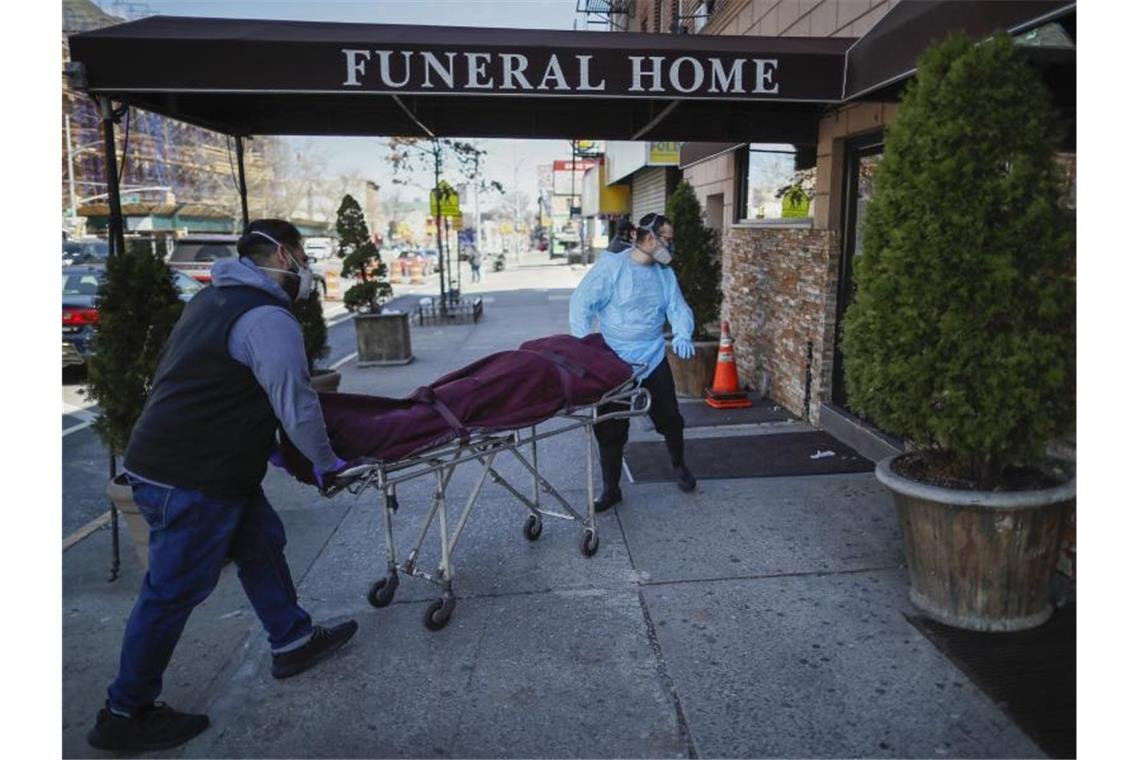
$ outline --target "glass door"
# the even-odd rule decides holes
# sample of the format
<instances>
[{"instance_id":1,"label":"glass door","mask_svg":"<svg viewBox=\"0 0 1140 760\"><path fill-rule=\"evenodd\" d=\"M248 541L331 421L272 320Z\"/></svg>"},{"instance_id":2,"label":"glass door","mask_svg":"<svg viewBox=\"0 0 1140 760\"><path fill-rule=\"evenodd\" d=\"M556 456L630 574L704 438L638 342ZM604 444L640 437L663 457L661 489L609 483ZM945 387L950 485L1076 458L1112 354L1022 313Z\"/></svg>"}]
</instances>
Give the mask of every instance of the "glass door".
<instances>
[{"instance_id":1,"label":"glass door","mask_svg":"<svg viewBox=\"0 0 1140 760\"><path fill-rule=\"evenodd\" d=\"M876 134L847 141L845 148L842 257L840 267L836 317L837 325L833 369L832 399L837 406L846 407L847 397L843 356L840 347L840 338L845 312L853 301L855 288L852 276L854 262L862 251L862 222L865 217L867 205L873 194L873 179L875 171L882 157L883 147L883 133Z\"/></svg>"}]
</instances>

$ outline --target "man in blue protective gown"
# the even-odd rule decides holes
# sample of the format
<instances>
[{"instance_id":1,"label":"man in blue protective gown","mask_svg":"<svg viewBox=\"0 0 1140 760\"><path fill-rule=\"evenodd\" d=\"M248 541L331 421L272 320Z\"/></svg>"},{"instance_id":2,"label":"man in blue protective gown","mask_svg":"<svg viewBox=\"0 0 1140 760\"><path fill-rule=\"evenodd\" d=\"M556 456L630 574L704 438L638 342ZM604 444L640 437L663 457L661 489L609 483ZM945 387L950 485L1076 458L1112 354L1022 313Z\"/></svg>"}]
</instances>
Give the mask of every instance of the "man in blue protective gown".
<instances>
[{"instance_id":1,"label":"man in blue protective gown","mask_svg":"<svg viewBox=\"0 0 1140 760\"><path fill-rule=\"evenodd\" d=\"M650 416L656 429L665 439L678 487L688 493L695 489L696 481L684 462L683 420L677 402L674 381L667 361L663 328L666 318L673 329L673 348L678 357L687 360L693 356L693 315L682 294L675 275L670 267L673 232L671 221L662 215L650 214L640 220L632 247L625 252L609 254L596 263L574 292L570 302L570 331L578 338L590 333L595 316L599 319L600 331L607 344L634 369L637 377L651 395ZM595 425L603 479L603 492L595 501L596 512L606 511L621 501L620 480L623 447L628 439L629 419L616 419Z\"/></svg>"},{"instance_id":2,"label":"man in blue protective gown","mask_svg":"<svg viewBox=\"0 0 1140 760\"><path fill-rule=\"evenodd\" d=\"M180 712L156 700L162 690L163 676L192 610L211 594L228 557L237 567L239 580L269 638L274 678L292 677L324 659L352 638L358 625L352 620L329 627L315 625L300 604L283 551L286 541L284 526L260 487L281 429L314 464L314 475L322 486L348 465L330 447L317 394L311 388L300 326L288 304L310 296L313 282L298 229L285 220L263 219L250 223L238 243L239 258L219 259L212 267L212 287L200 291L186 306L163 351L148 399L131 435L124 464L137 506L149 525L149 567L124 631L118 672L87 740L96 749L124 752L158 751L181 745L208 727L208 716Z\"/></svg>"}]
</instances>

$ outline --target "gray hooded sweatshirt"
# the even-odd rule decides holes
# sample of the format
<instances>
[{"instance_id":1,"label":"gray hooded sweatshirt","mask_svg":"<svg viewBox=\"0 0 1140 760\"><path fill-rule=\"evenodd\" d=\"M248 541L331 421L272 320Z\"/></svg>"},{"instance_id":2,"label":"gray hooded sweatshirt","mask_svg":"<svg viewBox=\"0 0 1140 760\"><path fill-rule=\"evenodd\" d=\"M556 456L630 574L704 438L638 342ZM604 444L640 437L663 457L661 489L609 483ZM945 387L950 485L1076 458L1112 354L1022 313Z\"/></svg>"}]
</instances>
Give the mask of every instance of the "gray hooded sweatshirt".
<instances>
[{"instance_id":1,"label":"gray hooded sweatshirt","mask_svg":"<svg viewBox=\"0 0 1140 760\"><path fill-rule=\"evenodd\" d=\"M289 438L320 472L334 469L336 458L328 438L317 394L311 386L301 328L289 310L290 299L287 293L248 258L218 260L211 269L213 286L222 288L240 285L255 287L281 300L281 306L258 306L243 314L232 326L228 340L228 352L235 360L249 367L267 395L276 416Z\"/></svg>"}]
</instances>

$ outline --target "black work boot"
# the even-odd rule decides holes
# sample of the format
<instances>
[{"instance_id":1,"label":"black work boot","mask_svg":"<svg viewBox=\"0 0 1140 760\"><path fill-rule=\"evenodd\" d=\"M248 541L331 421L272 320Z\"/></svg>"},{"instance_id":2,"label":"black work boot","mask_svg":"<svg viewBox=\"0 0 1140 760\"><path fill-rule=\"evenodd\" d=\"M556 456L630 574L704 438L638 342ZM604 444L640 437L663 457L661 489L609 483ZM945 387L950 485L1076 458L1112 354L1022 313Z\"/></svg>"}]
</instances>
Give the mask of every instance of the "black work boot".
<instances>
[{"instance_id":1,"label":"black work boot","mask_svg":"<svg viewBox=\"0 0 1140 760\"><path fill-rule=\"evenodd\" d=\"M599 455L603 484L603 492L594 499L594 513L603 513L622 501L622 495L619 487L622 463L622 446L614 446L599 447Z\"/></svg>"},{"instance_id":2,"label":"black work boot","mask_svg":"<svg viewBox=\"0 0 1140 760\"><path fill-rule=\"evenodd\" d=\"M697 482L693 474L683 462L674 466L673 468L678 488L682 491L687 493L695 490Z\"/></svg>"},{"instance_id":3,"label":"black work boot","mask_svg":"<svg viewBox=\"0 0 1140 760\"><path fill-rule=\"evenodd\" d=\"M695 478L684 462L684 441L681 432L666 435L666 443L678 488L684 492L692 492L696 486Z\"/></svg>"},{"instance_id":4,"label":"black work boot","mask_svg":"<svg viewBox=\"0 0 1140 760\"><path fill-rule=\"evenodd\" d=\"M615 485L611 487L606 486L601 494L594 499L594 509L595 513L601 513L607 511L622 501L622 494L619 487Z\"/></svg>"},{"instance_id":5,"label":"black work boot","mask_svg":"<svg viewBox=\"0 0 1140 760\"><path fill-rule=\"evenodd\" d=\"M310 641L294 650L272 655L272 674L274 678L281 679L298 674L324 660L349 640L359 628L354 619L329 628L315 626Z\"/></svg>"},{"instance_id":6,"label":"black work boot","mask_svg":"<svg viewBox=\"0 0 1140 760\"><path fill-rule=\"evenodd\" d=\"M209 727L209 718L204 715L177 712L162 702L157 702L149 706L138 709L131 717L121 716L105 708L99 711L95 725L87 735L89 745L94 748L107 751L132 753L163 750L180 746Z\"/></svg>"}]
</instances>

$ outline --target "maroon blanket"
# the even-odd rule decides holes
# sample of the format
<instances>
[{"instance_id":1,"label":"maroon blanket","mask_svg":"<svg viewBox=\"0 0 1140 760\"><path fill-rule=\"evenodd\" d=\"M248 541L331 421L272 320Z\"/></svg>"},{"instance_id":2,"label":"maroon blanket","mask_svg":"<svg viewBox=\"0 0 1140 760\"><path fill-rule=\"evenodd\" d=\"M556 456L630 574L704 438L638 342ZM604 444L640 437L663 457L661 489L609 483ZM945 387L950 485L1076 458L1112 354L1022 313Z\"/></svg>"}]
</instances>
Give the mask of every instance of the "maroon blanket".
<instances>
[{"instance_id":1,"label":"maroon blanket","mask_svg":"<svg viewBox=\"0 0 1140 760\"><path fill-rule=\"evenodd\" d=\"M632 369L605 344L601 336L593 333L582 340L569 335L556 335L523 343L518 350L495 353L451 373L401 399L365 395L334 393L320 393L324 418L334 451L347 462L362 456L391 462L475 433L518 429L539 423L564 410L591 404L632 377ZM312 467L306 458L286 439L282 448L289 471L300 480L313 484Z\"/></svg>"}]
</instances>

